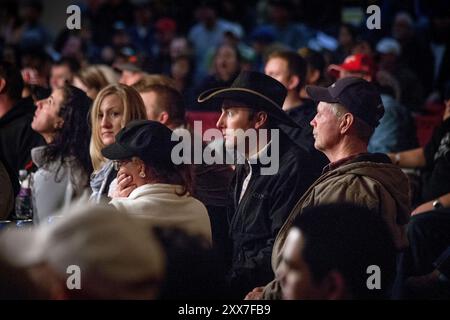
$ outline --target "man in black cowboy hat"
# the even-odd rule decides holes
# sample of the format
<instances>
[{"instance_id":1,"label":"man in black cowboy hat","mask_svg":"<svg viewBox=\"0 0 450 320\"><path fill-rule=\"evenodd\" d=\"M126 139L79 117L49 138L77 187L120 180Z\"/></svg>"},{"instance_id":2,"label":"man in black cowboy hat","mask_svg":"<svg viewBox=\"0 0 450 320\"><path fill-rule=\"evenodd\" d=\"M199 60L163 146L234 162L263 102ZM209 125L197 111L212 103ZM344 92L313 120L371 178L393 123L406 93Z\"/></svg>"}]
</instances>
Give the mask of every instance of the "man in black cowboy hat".
<instances>
[{"instance_id":1,"label":"man in black cowboy hat","mask_svg":"<svg viewBox=\"0 0 450 320\"><path fill-rule=\"evenodd\" d=\"M275 237L298 199L318 175L314 173L307 152L301 149L278 128L279 124L298 126L282 109L283 102L286 96L286 88L273 78L257 72L241 72L230 88L220 88L207 91L199 95L198 102L216 99L221 103L222 113L216 125L224 134L225 146L229 149L239 149L244 144L245 164L238 164L229 192L230 200L228 211L231 266L228 275L233 296L242 299L248 291L257 286L261 286L273 277L270 260ZM240 139L239 130L256 134L256 143L251 143L251 139ZM267 154L271 155L271 163L267 164ZM268 170L274 163L277 170L273 171ZM260 138L267 131L267 139Z\"/></svg>"}]
</instances>

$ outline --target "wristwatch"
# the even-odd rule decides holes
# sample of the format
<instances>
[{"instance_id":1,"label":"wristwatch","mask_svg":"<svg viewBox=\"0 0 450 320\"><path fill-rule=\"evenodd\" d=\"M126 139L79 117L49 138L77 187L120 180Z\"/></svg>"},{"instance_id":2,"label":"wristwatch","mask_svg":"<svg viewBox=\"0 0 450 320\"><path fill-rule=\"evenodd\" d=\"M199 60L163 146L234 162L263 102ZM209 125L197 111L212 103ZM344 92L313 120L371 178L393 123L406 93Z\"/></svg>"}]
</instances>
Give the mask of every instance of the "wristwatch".
<instances>
[{"instance_id":1,"label":"wristwatch","mask_svg":"<svg viewBox=\"0 0 450 320\"><path fill-rule=\"evenodd\" d=\"M433 201L432 205L434 209L436 209L443 208L443 206L441 202L440 203L439 199L437 199Z\"/></svg>"}]
</instances>

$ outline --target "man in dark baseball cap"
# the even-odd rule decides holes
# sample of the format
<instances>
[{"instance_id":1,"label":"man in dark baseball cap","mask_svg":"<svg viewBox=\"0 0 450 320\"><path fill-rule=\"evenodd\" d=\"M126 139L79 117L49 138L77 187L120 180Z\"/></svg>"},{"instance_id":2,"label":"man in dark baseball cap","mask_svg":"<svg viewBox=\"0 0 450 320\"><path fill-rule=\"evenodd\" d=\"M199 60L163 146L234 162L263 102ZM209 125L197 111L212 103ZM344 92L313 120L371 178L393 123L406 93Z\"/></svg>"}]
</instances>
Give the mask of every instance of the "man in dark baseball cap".
<instances>
[{"instance_id":1,"label":"man in dark baseball cap","mask_svg":"<svg viewBox=\"0 0 450 320\"><path fill-rule=\"evenodd\" d=\"M319 102L321 101L329 103L338 103L346 107L352 114L365 122L365 123L374 128L378 125L380 120L384 113L384 109L379 92L375 86L362 78L352 77L342 78L327 88L312 86L308 86L306 90L311 99Z\"/></svg>"},{"instance_id":2,"label":"man in dark baseball cap","mask_svg":"<svg viewBox=\"0 0 450 320\"><path fill-rule=\"evenodd\" d=\"M327 88L312 86L307 86L306 91L312 99L319 102L315 118L311 122L315 142L314 146L328 157L330 164L325 167L322 174L299 200L290 214L277 236L273 247L272 258L272 264L274 273L277 277L262 290L262 297L266 299L281 298L280 282L286 271L281 261L288 231L296 216L300 215L307 207L318 206L323 204L346 203L368 208L370 212L381 217L386 225L397 249L402 250L407 246L406 229L410 213L409 182L406 176L385 154L377 153L371 153L367 151L368 142L383 113L383 108L380 97L375 86L360 78L349 77L341 79Z\"/></svg>"}]
</instances>

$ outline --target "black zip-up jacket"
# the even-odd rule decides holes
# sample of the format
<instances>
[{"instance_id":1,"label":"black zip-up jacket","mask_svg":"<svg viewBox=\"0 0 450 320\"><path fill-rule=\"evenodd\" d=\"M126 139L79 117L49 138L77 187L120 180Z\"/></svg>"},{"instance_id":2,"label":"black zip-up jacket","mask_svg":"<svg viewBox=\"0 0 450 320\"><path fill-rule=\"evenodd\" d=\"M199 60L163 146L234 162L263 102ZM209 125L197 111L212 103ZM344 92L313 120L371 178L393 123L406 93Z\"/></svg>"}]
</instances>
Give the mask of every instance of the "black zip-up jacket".
<instances>
[{"instance_id":1,"label":"black zip-up jacket","mask_svg":"<svg viewBox=\"0 0 450 320\"><path fill-rule=\"evenodd\" d=\"M246 190L240 202L239 198L244 180L247 175L246 165L238 165L231 185L230 196L230 205L228 209L229 221L229 235L232 249L231 258L231 267L228 277L232 291L236 298L242 298L255 287L264 285L274 277L271 266L271 259L272 249L276 235L285 221L296 202L320 174L314 166L307 152L299 147L280 130L279 141L280 145L279 171L273 175L261 175L262 164L252 164L252 174Z\"/></svg>"},{"instance_id":2,"label":"black zip-up jacket","mask_svg":"<svg viewBox=\"0 0 450 320\"><path fill-rule=\"evenodd\" d=\"M31 123L33 119L35 108L31 98L26 98L18 101L0 120L0 158L4 165L10 178L16 194L18 191L18 173L20 169L24 169L27 163L31 162L31 149L37 146L45 144L43 138L31 128Z\"/></svg>"}]
</instances>

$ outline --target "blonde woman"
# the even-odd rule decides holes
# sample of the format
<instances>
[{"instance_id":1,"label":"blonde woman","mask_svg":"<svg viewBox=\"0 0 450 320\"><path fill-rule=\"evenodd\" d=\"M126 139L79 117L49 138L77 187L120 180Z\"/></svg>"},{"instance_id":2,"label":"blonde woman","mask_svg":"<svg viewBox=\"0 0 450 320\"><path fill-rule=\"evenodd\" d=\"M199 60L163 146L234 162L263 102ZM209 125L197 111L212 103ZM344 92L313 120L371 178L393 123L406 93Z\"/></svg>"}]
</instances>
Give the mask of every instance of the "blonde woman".
<instances>
[{"instance_id":1,"label":"blonde woman","mask_svg":"<svg viewBox=\"0 0 450 320\"><path fill-rule=\"evenodd\" d=\"M101 90L95 99L91 114L91 120L92 132L90 146L90 154L94 171L90 181L92 192L91 201L99 203L103 197L108 195L111 183L117 174L111 161L107 159L101 154L101 150L105 147L114 143L116 134L129 122L133 120L146 120L146 112L144 104L138 92L134 89L128 86L120 84L114 85L110 85Z\"/></svg>"}]
</instances>

